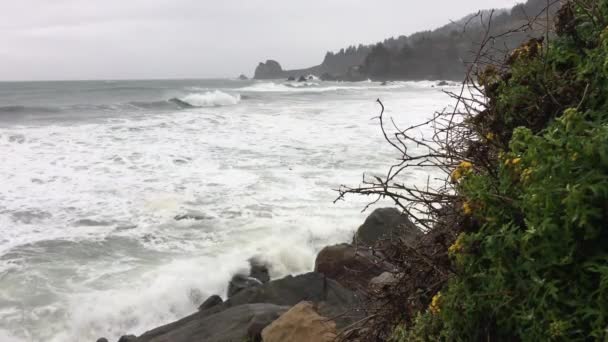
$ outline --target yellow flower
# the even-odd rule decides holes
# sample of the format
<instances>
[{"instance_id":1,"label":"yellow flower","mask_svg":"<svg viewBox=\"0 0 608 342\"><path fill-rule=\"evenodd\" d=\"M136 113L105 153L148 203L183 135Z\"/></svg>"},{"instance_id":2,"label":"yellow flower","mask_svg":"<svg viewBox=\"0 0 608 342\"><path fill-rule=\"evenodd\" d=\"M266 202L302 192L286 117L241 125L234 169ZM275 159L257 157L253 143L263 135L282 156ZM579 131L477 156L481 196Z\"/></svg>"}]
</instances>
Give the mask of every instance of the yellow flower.
<instances>
[{"instance_id":1,"label":"yellow flower","mask_svg":"<svg viewBox=\"0 0 608 342\"><path fill-rule=\"evenodd\" d=\"M461 169L458 168L454 170L451 175L452 182L457 182L461 177L462 179L462 174Z\"/></svg>"},{"instance_id":2,"label":"yellow flower","mask_svg":"<svg viewBox=\"0 0 608 342\"><path fill-rule=\"evenodd\" d=\"M521 175L521 179L523 182L527 182L530 178L532 174L533 170L531 168L528 168L524 169Z\"/></svg>"},{"instance_id":3,"label":"yellow flower","mask_svg":"<svg viewBox=\"0 0 608 342\"><path fill-rule=\"evenodd\" d=\"M572 162L573 161L576 161L577 160L579 156L578 153L575 152L571 157Z\"/></svg>"},{"instance_id":4,"label":"yellow flower","mask_svg":"<svg viewBox=\"0 0 608 342\"><path fill-rule=\"evenodd\" d=\"M454 254L461 252L463 249L463 245L462 241L463 241L464 234L460 234L456 240L448 249L448 253L453 255Z\"/></svg>"},{"instance_id":5,"label":"yellow flower","mask_svg":"<svg viewBox=\"0 0 608 342\"><path fill-rule=\"evenodd\" d=\"M472 168L473 164L467 161L463 161L459 164L459 168L466 170L470 170Z\"/></svg>"},{"instance_id":6,"label":"yellow flower","mask_svg":"<svg viewBox=\"0 0 608 342\"><path fill-rule=\"evenodd\" d=\"M429 307L431 313L436 315L437 314L441 311L440 307L441 301L441 292L438 292L432 299L431 303Z\"/></svg>"},{"instance_id":7,"label":"yellow flower","mask_svg":"<svg viewBox=\"0 0 608 342\"><path fill-rule=\"evenodd\" d=\"M474 212L473 211L472 207L469 202L464 202L462 206L463 211L465 214L466 215L470 215Z\"/></svg>"},{"instance_id":8,"label":"yellow flower","mask_svg":"<svg viewBox=\"0 0 608 342\"><path fill-rule=\"evenodd\" d=\"M471 172L472 167L473 167L472 163L471 163L467 161L462 161L452 173L451 176L452 182L456 182L458 181L464 176Z\"/></svg>"},{"instance_id":9,"label":"yellow flower","mask_svg":"<svg viewBox=\"0 0 608 342\"><path fill-rule=\"evenodd\" d=\"M486 138L489 142L490 141L494 140L495 136L494 133L491 132L486 134Z\"/></svg>"},{"instance_id":10,"label":"yellow flower","mask_svg":"<svg viewBox=\"0 0 608 342\"><path fill-rule=\"evenodd\" d=\"M521 161L521 158L515 158L510 162L514 165L518 165Z\"/></svg>"}]
</instances>

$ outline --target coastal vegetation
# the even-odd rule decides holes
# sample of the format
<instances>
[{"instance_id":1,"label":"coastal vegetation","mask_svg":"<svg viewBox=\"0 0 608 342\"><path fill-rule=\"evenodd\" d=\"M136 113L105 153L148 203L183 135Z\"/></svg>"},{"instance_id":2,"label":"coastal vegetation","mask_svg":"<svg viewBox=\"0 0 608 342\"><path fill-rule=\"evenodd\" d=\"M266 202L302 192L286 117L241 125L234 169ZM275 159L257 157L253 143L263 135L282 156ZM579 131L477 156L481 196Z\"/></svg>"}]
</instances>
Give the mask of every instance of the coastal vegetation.
<instances>
[{"instance_id":1,"label":"coastal vegetation","mask_svg":"<svg viewBox=\"0 0 608 342\"><path fill-rule=\"evenodd\" d=\"M456 110L439 113L426 123L434 128L435 134L430 140L414 137L409 129L388 133L383 116L379 117L386 139L402 154L402 162L391 169L387 177L364 180L362 188L342 188L342 196L353 193L390 198L421 226L427 227L427 234L414 245L398 241L388 248L387 259L399 267L398 281L387 289L375 294L369 305L369 320L361 327L358 338L366 340L417 341L604 341L608 336L608 149L608 0L569 0L555 14L555 25L546 26L546 32L522 45L500 60L495 58L499 52L486 40L469 70L462 92L452 94L458 103ZM428 167L442 170L446 181L438 188L409 188L398 179L410 167ZM412 141L429 150L416 156L407 150L406 143ZM486 27L488 37L495 35Z\"/></svg>"}]
</instances>

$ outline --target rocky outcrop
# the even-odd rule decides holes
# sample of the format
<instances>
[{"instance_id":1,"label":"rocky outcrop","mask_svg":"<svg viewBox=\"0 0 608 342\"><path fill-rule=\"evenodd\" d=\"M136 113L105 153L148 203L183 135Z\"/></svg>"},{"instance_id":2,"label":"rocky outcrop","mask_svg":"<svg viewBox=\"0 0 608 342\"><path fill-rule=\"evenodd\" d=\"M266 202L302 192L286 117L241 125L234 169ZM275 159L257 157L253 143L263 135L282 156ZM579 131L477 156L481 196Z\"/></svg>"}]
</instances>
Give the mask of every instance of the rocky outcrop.
<instances>
[{"instance_id":1,"label":"rocky outcrop","mask_svg":"<svg viewBox=\"0 0 608 342\"><path fill-rule=\"evenodd\" d=\"M259 280L263 283L269 282L270 280L269 268L267 264L262 261L252 257L249 261L250 265L250 271L249 276L255 278Z\"/></svg>"},{"instance_id":2,"label":"rocky outcrop","mask_svg":"<svg viewBox=\"0 0 608 342\"><path fill-rule=\"evenodd\" d=\"M319 314L328 317L342 316L335 320L337 328L344 327L362 318L362 315L356 309L361 303L359 296L352 291L345 288L335 281L319 273L313 272L297 276L288 276L282 279L274 280L260 286L245 289L237 293L224 302L203 309L198 312L173 323L149 331L137 338L135 342L154 342L229 341L258 340L256 336L269 324L293 306L305 300L314 303ZM348 311L350 315L340 315Z\"/></svg>"},{"instance_id":3,"label":"rocky outcrop","mask_svg":"<svg viewBox=\"0 0 608 342\"><path fill-rule=\"evenodd\" d=\"M201 311L212 308L213 307L223 303L223 301L221 297L217 295L212 295L203 302L199 307L199 311Z\"/></svg>"},{"instance_id":4,"label":"rocky outcrop","mask_svg":"<svg viewBox=\"0 0 608 342\"><path fill-rule=\"evenodd\" d=\"M265 328L262 332L262 338L264 342L308 342L312 341L319 342L327 342L334 341L336 337L336 326L335 322L318 314L314 307L313 303L304 301L297 304Z\"/></svg>"},{"instance_id":5,"label":"rocky outcrop","mask_svg":"<svg viewBox=\"0 0 608 342\"><path fill-rule=\"evenodd\" d=\"M196 341L219 342L255 340L259 341L261 330L289 309L289 307L265 303L255 303L253 304L244 304L227 308L220 311L202 311L171 324L153 330L144 334L134 341L138 342L185 342Z\"/></svg>"},{"instance_id":6,"label":"rocky outcrop","mask_svg":"<svg viewBox=\"0 0 608 342\"><path fill-rule=\"evenodd\" d=\"M242 74L237 78L240 80L247 80L249 79L246 75Z\"/></svg>"},{"instance_id":7,"label":"rocky outcrop","mask_svg":"<svg viewBox=\"0 0 608 342\"><path fill-rule=\"evenodd\" d=\"M271 60L267 60L264 64L264 62L259 63L259 64L255 70L254 79L273 79L282 78L284 74L283 70L281 66L277 61Z\"/></svg>"},{"instance_id":8,"label":"rocky outcrop","mask_svg":"<svg viewBox=\"0 0 608 342\"><path fill-rule=\"evenodd\" d=\"M334 280L328 278L322 274L314 272L301 275L295 276L288 276L278 280L274 280L260 287L250 288L244 290L227 300L224 305L228 306L241 305L247 303L268 303L291 306L305 300L318 304L318 308L320 313L328 317L336 316L346 311L352 311L352 316L337 320L338 327L346 325L353 322L352 319L357 316L356 311L351 310L357 307L361 303L359 295L343 286Z\"/></svg>"},{"instance_id":9,"label":"rocky outcrop","mask_svg":"<svg viewBox=\"0 0 608 342\"><path fill-rule=\"evenodd\" d=\"M392 271L392 266L384 262L381 257L373 254L370 250L362 248L358 249L352 245L348 244L338 244L340 245L328 246L319 252L315 261L315 271L323 274L332 279L338 281L341 285L353 290L365 290L371 279L387 271Z\"/></svg>"},{"instance_id":10,"label":"rocky outcrop","mask_svg":"<svg viewBox=\"0 0 608 342\"><path fill-rule=\"evenodd\" d=\"M229 283L228 290L228 296L229 298L244 289L251 287L257 287L262 285L270 280L269 271L267 265L260 261L254 258L249 260L250 268L249 275L239 274L234 275Z\"/></svg>"},{"instance_id":11,"label":"rocky outcrop","mask_svg":"<svg viewBox=\"0 0 608 342\"><path fill-rule=\"evenodd\" d=\"M228 298L230 298L239 292L245 289L253 287L257 287L262 286L263 283L258 279L240 274L238 274L233 276L229 283L228 290Z\"/></svg>"},{"instance_id":12,"label":"rocky outcrop","mask_svg":"<svg viewBox=\"0 0 608 342\"><path fill-rule=\"evenodd\" d=\"M227 301L216 295L210 297L202 303L197 312L180 320L149 331L138 337L131 335L123 336L121 341L146 342L233 341L266 341L330 341L338 331L362 319L364 315L361 310L363 290L380 290L394 283L398 277L394 266L386 262L383 254L374 249L387 239L397 237L403 241L413 241L422 235L415 225L393 208L376 209L358 230L353 244L342 244L326 247L320 251L315 262L315 272L286 277L271 281L268 265L256 258L249 259L250 267L248 274L236 274L229 283ZM189 220L195 215L190 214ZM325 319L330 316L333 320Z\"/></svg>"},{"instance_id":13,"label":"rocky outcrop","mask_svg":"<svg viewBox=\"0 0 608 342\"><path fill-rule=\"evenodd\" d=\"M422 232L404 215L398 210L394 208L380 208L375 210L368 216L363 225L358 228L353 243L357 245L362 245L371 246L383 240L399 238L408 243L412 243L422 236Z\"/></svg>"}]
</instances>

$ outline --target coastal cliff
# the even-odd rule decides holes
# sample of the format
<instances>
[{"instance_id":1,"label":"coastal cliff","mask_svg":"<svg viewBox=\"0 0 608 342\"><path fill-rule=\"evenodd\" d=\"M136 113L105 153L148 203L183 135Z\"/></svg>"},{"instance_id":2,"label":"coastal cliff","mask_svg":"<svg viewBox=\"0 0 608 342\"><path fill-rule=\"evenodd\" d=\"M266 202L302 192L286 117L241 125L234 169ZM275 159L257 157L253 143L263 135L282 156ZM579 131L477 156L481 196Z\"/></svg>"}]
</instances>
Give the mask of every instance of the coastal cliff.
<instances>
[{"instance_id":1,"label":"coastal cliff","mask_svg":"<svg viewBox=\"0 0 608 342\"><path fill-rule=\"evenodd\" d=\"M478 49L485 36L494 36L493 44L501 48L501 52L487 57L491 59L500 58L504 51L513 49L532 37L544 35L545 25L537 23L524 31L515 30L526 24L528 19L543 11L547 4L546 0L529 0L525 3L519 4L510 9L481 11L476 14L472 14L431 31L418 32L408 36L390 37L381 42L368 45L350 46L335 52L327 52L321 64L309 68L290 70L282 70L278 62L270 60L259 64L256 70L256 79L287 78L291 77L297 79L301 76L313 75L326 80L359 81L370 79L377 81L400 80L447 80L460 81L464 78L469 62L474 59L473 53ZM552 2L546 12L552 17L559 7L559 2Z\"/></svg>"}]
</instances>

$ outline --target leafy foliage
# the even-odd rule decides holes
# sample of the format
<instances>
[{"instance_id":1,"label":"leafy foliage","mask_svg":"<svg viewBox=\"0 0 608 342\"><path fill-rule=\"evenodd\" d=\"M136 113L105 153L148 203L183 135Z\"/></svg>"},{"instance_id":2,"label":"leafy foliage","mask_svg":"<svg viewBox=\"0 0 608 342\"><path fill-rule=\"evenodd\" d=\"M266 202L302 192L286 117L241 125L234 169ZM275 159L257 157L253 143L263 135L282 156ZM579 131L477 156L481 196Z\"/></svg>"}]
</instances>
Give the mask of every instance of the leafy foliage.
<instances>
[{"instance_id":1,"label":"leafy foliage","mask_svg":"<svg viewBox=\"0 0 608 342\"><path fill-rule=\"evenodd\" d=\"M487 109L466 123L479 136L469 144L476 147L480 140L489 147L483 158L474 156L468 161L473 165L466 173L456 167L456 190L463 204L461 215L470 219L459 230L464 231L449 250L455 274L443 288L440 303L434 302L408 326L399 326L393 334L394 341L414 341L449 340L536 341L557 340L569 341L606 340L608 336L608 29L608 0L581 0L568 2L558 13L557 38L550 41L532 40L512 53L506 69L488 68L479 78L488 98Z\"/></svg>"}]
</instances>

